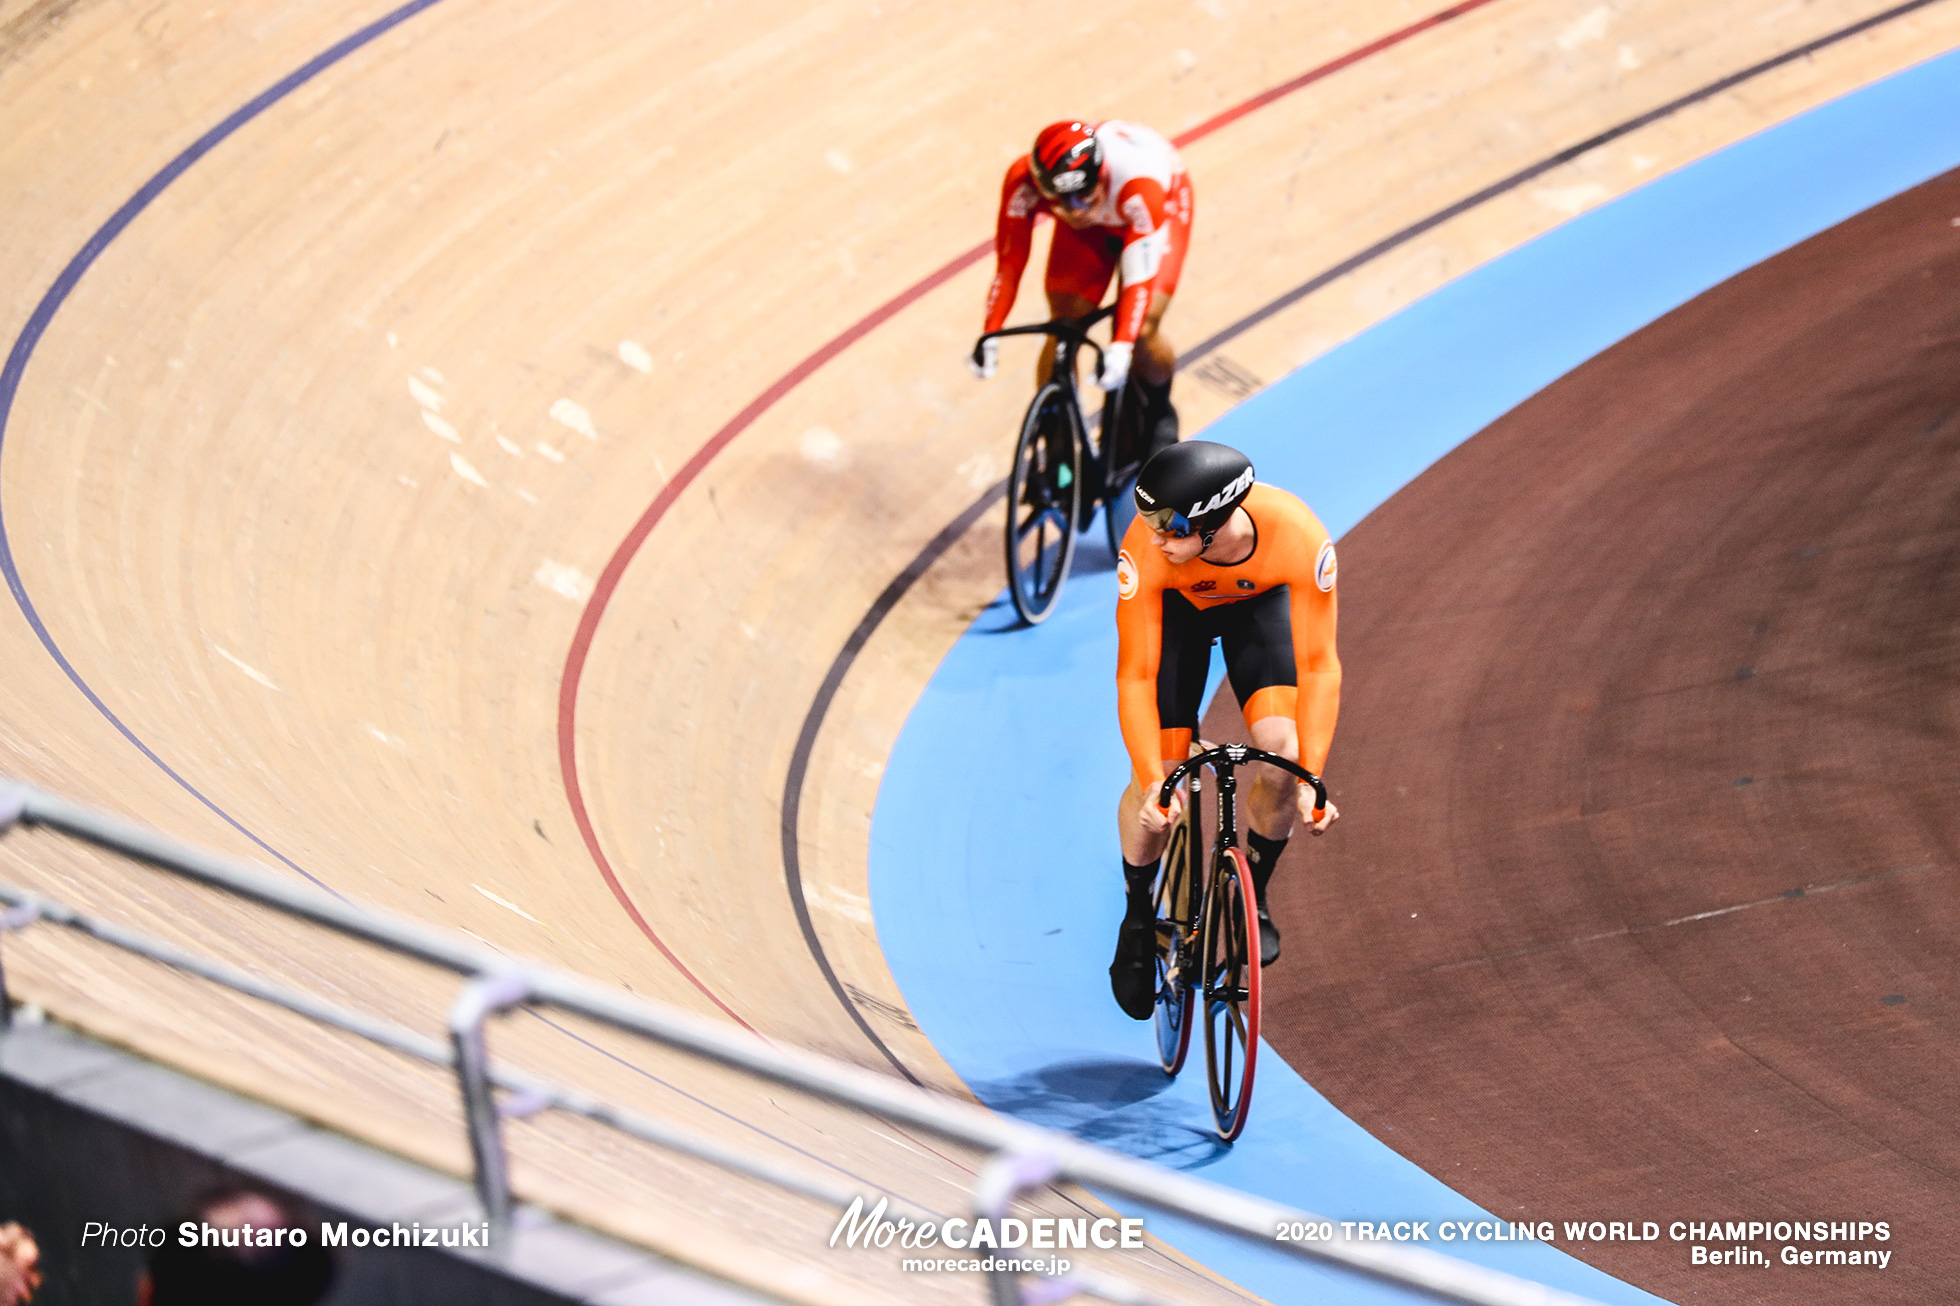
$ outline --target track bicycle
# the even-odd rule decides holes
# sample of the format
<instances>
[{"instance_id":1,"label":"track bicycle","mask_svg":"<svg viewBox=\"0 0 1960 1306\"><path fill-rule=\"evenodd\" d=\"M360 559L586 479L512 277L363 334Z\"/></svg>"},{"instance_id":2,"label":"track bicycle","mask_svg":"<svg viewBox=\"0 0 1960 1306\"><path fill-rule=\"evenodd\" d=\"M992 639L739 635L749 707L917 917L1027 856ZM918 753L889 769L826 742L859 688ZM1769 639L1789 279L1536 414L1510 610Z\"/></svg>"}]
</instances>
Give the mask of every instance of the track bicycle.
<instances>
[{"instance_id":1,"label":"track bicycle","mask_svg":"<svg viewBox=\"0 0 1960 1306\"><path fill-rule=\"evenodd\" d=\"M1087 529L1099 503L1106 505L1104 519L1113 556L1136 512L1131 492L1148 450L1142 426L1143 404L1134 380L1105 395L1097 432L1090 433L1078 396L1075 362L1083 346L1096 351L1096 376L1102 375L1102 347L1086 333L1114 312L1114 302L1083 319L1061 318L989 332L975 342L975 357L988 339L1039 334L1053 337L1058 344L1050 378L1037 391L1024 416L1007 488L1005 550L1008 585L1017 613L1027 624L1039 624L1053 609L1068 578L1078 531Z\"/></svg>"},{"instance_id":2,"label":"track bicycle","mask_svg":"<svg viewBox=\"0 0 1960 1306\"><path fill-rule=\"evenodd\" d=\"M1202 1004L1209 1089L1215 1126L1222 1142L1234 1142L1247 1124L1260 1032L1261 988L1256 900L1249 865L1238 843L1236 769L1251 762L1272 765L1311 785L1316 795L1315 819L1324 813L1327 792L1320 778L1287 759L1246 745L1227 744L1195 753L1166 776L1158 795L1159 809L1167 809L1179 785L1190 777L1186 808L1170 833L1155 888L1157 948L1154 1026L1162 1068L1173 1077L1181 1070L1188 1050L1193 1020ZM1207 862L1200 813L1204 771L1209 766L1217 781L1217 833Z\"/></svg>"}]
</instances>

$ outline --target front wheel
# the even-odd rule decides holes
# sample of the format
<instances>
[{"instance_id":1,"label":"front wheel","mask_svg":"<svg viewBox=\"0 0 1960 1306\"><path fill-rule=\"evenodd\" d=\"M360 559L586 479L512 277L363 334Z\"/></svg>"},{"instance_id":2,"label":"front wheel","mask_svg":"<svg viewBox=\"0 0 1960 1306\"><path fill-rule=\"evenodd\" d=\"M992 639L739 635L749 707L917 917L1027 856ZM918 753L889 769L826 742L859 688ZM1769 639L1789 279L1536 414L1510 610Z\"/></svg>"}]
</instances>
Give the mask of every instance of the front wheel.
<instances>
[{"instance_id":1,"label":"front wheel","mask_svg":"<svg viewBox=\"0 0 1960 1306\"><path fill-rule=\"evenodd\" d=\"M1075 547L1074 525L1079 515L1083 484L1079 472L1083 442L1080 416L1070 392L1052 380L1040 387L1025 416L1008 485L1005 542L1007 578L1015 608L1025 622L1036 625L1050 613L1065 583Z\"/></svg>"},{"instance_id":2,"label":"front wheel","mask_svg":"<svg viewBox=\"0 0 1960 1306\"><path fill-rule=\"evenodd\" d=\"M1219 850L1208 889L1201 950L1204 961L1203 996L1210 1092L1216 1129L1222 1141L1235 1141L1247 1123L1259 1042L1261 991L1256 909L1250 872L1243 853L1236 846Z\"/></svg>"},{"instance_id":3,"label":"front wheel","mask_svg":"<svg viewBox=\"0 0 1960 1306\"><path fill-rule=\"evenodd\" d=\"M1182 1069L1189 1046L1201 963L1195 926L1196 884L1199 864L1197 826L1192 810L1195 799L1171 833L1161 864L1156 890L1155 1032L1163 1071L1173 1078Z\"/></svg>"}]
</instances>

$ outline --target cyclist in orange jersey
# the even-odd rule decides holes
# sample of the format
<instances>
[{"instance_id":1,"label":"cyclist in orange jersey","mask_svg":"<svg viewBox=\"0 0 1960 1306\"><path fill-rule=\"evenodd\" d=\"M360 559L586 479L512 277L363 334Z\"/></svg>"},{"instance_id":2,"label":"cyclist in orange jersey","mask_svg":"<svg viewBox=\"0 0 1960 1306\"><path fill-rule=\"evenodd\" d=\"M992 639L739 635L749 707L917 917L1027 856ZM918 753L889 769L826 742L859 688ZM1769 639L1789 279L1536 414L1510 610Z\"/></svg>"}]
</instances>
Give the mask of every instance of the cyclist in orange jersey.
<instances>
[{"instance_id":1,"label":"cyclist in orange jersey","mask_svg":"<svg viewBox=\"0 0 1960 1306\"><path fill-rule=\"evenodd\" d=\"M1029 154L1011 163L1003 180L995 242L997 269L989 291L983 333L1003 327L1030 254L1036 217L1049 213L1056 222L1044 283L1053 317L1078 318L1094 313L1113 274L1120 274L1119 298L1098 384L1108 391L1121 390L1133 369L1143 401L1143 428L1157 449L1177 440L1177 417L1169 396L1177 355L1159 327L1178 285L1190 233L1192 190L1179 153L1167 139L1147 126L1115 120L1094 123L1072 120L1050 124L1039 133ZM969 361L977 376L990 379L997 366L998 340L980 342ZM1050 376L1056 345L1050 338L1037 361L1037 386Z\"/></svg>"},{"instance_id":2,"label":"cyclist in orange jersey","mask_svg":"<svg viewBox=\"0 0 1960 1306\"><path fill-rule=\"evenodd\" d=\"M1155 795L1169 769L1187 755L1194 737L1214 639L1222 645L1229 676L1254 746L1323 773L1338 714L1341 669L1336 650L1336 557L1328 532L1308 507L1287 491L1254 482L1253 466L1241 453L1219 444L1194 439L1161 451L1147 462L1134 489L1138 510L1118 558L1118 702L1122 732L1134 771L1117 813L1128 900L1110 976L1118 1005L1136 1020L1150 1017L1155 997L1153 884L1168 834L1183 805L1179 795L1168 812L1159 811ZM1318 836L1340 815L1331 800L1316 823L1313 789L1271 767L1258 769L1246 801L1247 850L1258 904L1262 966L1278 959L1281 941L1266 904L1269 880L1298 815Z\"/></svg>"}]
</instances>

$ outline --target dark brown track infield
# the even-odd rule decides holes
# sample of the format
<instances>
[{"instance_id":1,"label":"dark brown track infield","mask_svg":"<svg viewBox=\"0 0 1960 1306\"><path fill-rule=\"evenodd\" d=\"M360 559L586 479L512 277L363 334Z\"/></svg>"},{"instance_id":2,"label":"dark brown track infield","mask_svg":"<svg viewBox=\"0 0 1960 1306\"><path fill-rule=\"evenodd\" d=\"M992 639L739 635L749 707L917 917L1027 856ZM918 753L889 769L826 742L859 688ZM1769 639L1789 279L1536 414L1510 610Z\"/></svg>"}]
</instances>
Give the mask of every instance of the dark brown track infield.
<instances>
[{"instance_id":1,"label":"dark brown track infield","mask_svg":"<svg viewBox=\"0 0 1960 1306\"><path fill-rule=\"evenodd\" d=\"M1327 839L1295 838L1272 892L1287 952L1267 974L1266 1037L1317 1089L1381 1140L1505 1219L1656 1221L1661 1241L1566 1246L1585 1260L1676 1302L1950 1302L1960 1292L1960 753L1960 172L1930 182L1727 282L1584 365L1467 442L1361 523L1342 543L1344 714L1329 773L1344 819ZM1888 1220L1889 1268L1694 1268L1671 1220ZM1208 727L1230 738L1237 714L1225 696Z\"/></svg>"}]
</instances>

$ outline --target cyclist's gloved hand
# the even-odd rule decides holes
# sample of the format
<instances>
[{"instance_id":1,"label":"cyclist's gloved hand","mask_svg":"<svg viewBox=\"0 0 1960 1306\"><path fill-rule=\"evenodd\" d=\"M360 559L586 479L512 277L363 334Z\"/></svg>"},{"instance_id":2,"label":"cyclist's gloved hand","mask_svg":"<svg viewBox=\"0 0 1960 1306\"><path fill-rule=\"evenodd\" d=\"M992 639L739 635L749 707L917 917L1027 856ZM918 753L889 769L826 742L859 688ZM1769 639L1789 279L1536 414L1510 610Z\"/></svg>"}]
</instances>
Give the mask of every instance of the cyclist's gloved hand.
<instances>
[{"instance_id":1,"label":"cyclist's gloved hand","mask_svg":"<svg viewBox=\"0 0 1960 1306\"><path fill-rule=\"evenodd\" d=\"M996 372L998 360L999 344L998 339L987 339L977 343L967 360L970 369L976 377L982 380L991 379Z\"/></svg>"},{"instance_id":2,"label":"cyclist's gloved hand","mask_svg":"<svg viewBox=\"0 0 1960 1306\"><path fill-rule=\"evenodd\" d=\"M1098 384L1105 391L1113 392L1121 389L1127 381L1130 370L1134 345L1130 342L1113 342L1104 349L1101 372L1098 378Z\"/></svg>"}]
</instances>

